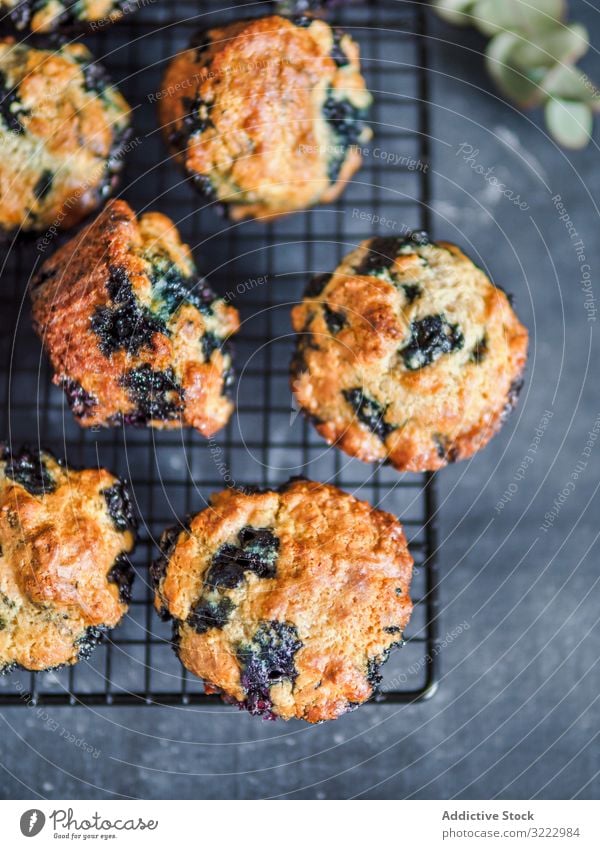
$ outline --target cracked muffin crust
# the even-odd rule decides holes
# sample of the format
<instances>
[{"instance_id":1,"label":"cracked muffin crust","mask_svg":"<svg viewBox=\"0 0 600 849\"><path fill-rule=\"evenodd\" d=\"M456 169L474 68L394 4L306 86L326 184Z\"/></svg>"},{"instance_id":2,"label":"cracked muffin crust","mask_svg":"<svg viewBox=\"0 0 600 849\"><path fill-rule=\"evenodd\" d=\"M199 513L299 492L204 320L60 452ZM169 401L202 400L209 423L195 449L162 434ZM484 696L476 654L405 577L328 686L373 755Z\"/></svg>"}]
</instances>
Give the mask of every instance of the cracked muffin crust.
<instances>
[{"instance_id":1,"label":"cracked muffin crust","mask_svg":"<svg viewBox=\"0 0 600 849\"><path fill-rule=\"evenodd\" d=\"M11 24L17 31L26 31L41 34L51 33L62 28L83 27L92 23L106 25L119 19L124 13L136 8L137 4L128 0L0 0L0 21Z\"/></svg>"},{"instance_id":2,"label":"cracked muffin crust","mask_svg":"<svg viewBox=\"0 0 600 849\"><path fill-rule=\"evenodd\" d=\"M332 486L297 478L275 491L243 492L229 489L212 497L209 507L192 518L186 526L167 530L161 540L162 555L150 568L156 592L155 605L161 615L174 618L175 647L183 666L206 681L207 688L257 715L318 721L336 718L373 696L380 679L378 671L392 647L400 642L412 610L409 593L413 561L400 523L390 514L381 511Z\"/></svg>"},{"instance_id":3,"label":"cracked muffin crust","mask_svg":"<svg viewBox=\"0 0 600 849\"><path fill-rule=\"evenodd\" d=\"M209 197L225 204L231 218L272 217L336 199L360 165L361 156L357 146L368 141L372 133L365 123L371 99L360 72L358 45L346 34L322 21L304 17L292 21L276 16L239 22L198 35L189 49L176 56L167 69L159 99L159 118L171 150L197 187Z\"/></svg>"},{"instance_id":4,"label":"cracked muffin crust","mask_svg":"<svg viewBox=\"0 0 600 849\"><path fill-rule=\"evenodd\" d=\"M126 485L104 469L71 470L47 452L24 448L12 455L5 443L0 443L0 671L6 671L16 666L37 671L74 663L86 657L105 631L116 626L128 609L133 572L126 555L134 547L136 523Z\"/></svg>"},{"instance_id":5,"label":"cracked muffin crust","mask_svg":"<svg viewBox=\"0 0 600 849\"><path fill-rule=\"evenodd\" d=\"M102 67L95 62L83 44L68 44L53 50L36 49L25 44L15 44L12 39L1 39L0 44L0 195L0 237L6 237L16 231L42 231L48 228L69 229L99 206L113 190L123 163L123 148L129 129L129 106L121 95L110 83Z\"/></svg>"},{"instance_id":6,"label":"cracked muffin crust","mask_svg":"<svg viewBox=\"0 0 600 849\"><path fill-rule=\"evenodd\" d=\"M34 325L48 353L55 373L53 382L64 389L73 414L82 426L145 425L163 429L190 425L208 437L225 425L234 407L229 395L233 374L226 339L238 330L239 320L237 310L215 295L198 274L189 247L182 243L173 221L160 213L147 213L138 218L124 201L112 201L92 224L53 255L43 266L32 284L32 306Z\"/></svg>"},{"instance_id":7,"label":"cracked muffin crust","mask_svg":"<svg viewBox=\"0 0 600 849\"><path fill-rule=\"evenodd\" d=\"M347 255L333 274L320 275L309 284L302 303L292 309L292 324L299 337L291 370L292 388L299 404L328 442L365 461L388 461L401 471L435 470L449 463L469 457L489 442L516 402L526 362L528 333L518 320L507 297L455 244L432 242L420 231L408 237L372 238Z\"/></svg>"}]
</instances>

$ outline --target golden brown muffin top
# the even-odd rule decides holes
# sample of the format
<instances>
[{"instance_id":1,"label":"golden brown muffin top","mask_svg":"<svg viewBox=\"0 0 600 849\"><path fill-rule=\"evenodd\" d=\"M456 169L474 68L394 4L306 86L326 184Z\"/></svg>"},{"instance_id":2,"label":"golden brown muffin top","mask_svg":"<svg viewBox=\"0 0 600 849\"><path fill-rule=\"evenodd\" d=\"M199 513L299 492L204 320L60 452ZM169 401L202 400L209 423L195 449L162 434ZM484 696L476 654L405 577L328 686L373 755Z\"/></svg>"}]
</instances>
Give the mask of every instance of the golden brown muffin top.
<instances>
[{"instance_id":1,"label":"golden brown muffin top","mask_svg":"<svg viewBox=\"0 0 600 849\"><path fill-rule=\"evenodd\" d=\"M9 232L13 229L42 230L48 227L69 228L94 209L109 192L111 177L121 164L111 161L129 125L129 106L121 95L109 82L101 66L97 65L86 47L76 43L64 45L55 50L38 49L7 38L0 40L0 94L4 100L0 119L0 145L2 149L0 164L0 195L3 199L0 214L0 229Z\"/></svg>"},{"instance_id":2,"label":"golden brown muffin top","mask_svg":"<svg viewBox=\"0 0 600 849\"><path fill-rule=\"evenodd\" d=\"M507 297L455 244L430 242L422 233L412 238L371 238L347 256L332 275L323 275L311 283L302 303L293 308L292 323L299 335L291 386L302 408L312 417L319 432L330 442L365 461L387 460L400 470L416 471L435 470L452 461L469 457L491 439L516 399L526 361L528 333L513 311Z\"/></svg>"},{"instance_id":3,"label":"golden brown muffin top","mask_svg":"<svg viewBox=\"0 0 600 849\"><path fill-rule=\"evenodd\" d=\"M35 670L76 662L96 638L99 628L113 628L127 610L132 571L124 555L133 548L136 524L125 485L104 469L73 470L58 463L51 454L25 449L12 456L2 444L0 464L0 668L16 664Z\"/></svg>"},{"instance_id":4,"label":"golden brown muffin top","mask_svg":"<svg viewBox=\"0 0 600 849\"><path fill-rule=\"evenodd\" d=\"M33 315L36 328L45 346L55 371L54 382L64 387L75 415L83 426L125 423L165 428L192 426L208 437L226 423L234 406L227 395L231 371L231 357L223 343L238 328L238 310L217 298L199 277L188 246L182 243L173 221L160 213L147 213L138 219L125 201L111 202L93 223L45 262L32 286Z\"/></svg>"},{"instance_id":5,"label":"golden brown muffin top","mask_svg":"<svg viewBox=\"0 0 600 849\"><path fill-rule=\"evenodd\" d=\"M371 99L360 72L358 46L348 35L332 29L325 21L304 19L303 25L277 16L235 23L203 33L192 48L179 54L168 67L159 100L160 120L166 135L188 173L220 200L230 204L228 211L233 218L273 216L334 199L360 164L360 154L350 145L367 142L372 132L363 124Z\"/></svg>"},{"instance_id":6,"label":"golden brown muffin top","mask_svg":"<svg viewBox=\"0 0 600 849\"><path fill-rule=\"evenodd\" d=\"M243 704L252 713L318 721L334 718L372 696L377 680L377 669L406 627L412 608L409 593L413 562L399 521L332 486L298 479L277 490L249 494L231 489L214 495L208 508L192 518L186 530L167 532L162 541L164 556L153 567L157 609L174 617L177 627L178 653L185 666L227 697Z\"/></svg>"},{"instance_id":7,"label":"golden brown muffin top","mask_svg":"<svg viewBox=\"0 0 600 849\"><path fill-rule=\"evenodd\" d=\"M134 5L126 0L68 0L0 0L0 18L8 18L16 30L40 33L50 33L65 27L70 27L97 22L103 25L116 21L123 15L123 7Z\"/></svg>"}]
</instances>

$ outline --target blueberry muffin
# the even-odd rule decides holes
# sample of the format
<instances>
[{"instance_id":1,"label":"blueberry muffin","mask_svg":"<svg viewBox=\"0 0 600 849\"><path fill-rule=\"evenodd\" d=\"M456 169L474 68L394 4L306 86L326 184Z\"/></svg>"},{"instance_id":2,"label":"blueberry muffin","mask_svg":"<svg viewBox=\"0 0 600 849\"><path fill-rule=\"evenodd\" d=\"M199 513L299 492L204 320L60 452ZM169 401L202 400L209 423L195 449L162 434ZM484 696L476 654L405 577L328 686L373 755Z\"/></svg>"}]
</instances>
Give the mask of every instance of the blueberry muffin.
<instances>
[{"instance_id":1,"label":"blueberry muffin","mask_svg":"<svg viewBox=\"0 0 600 849\"><path fill-rule=\"evenodd\" d=\"M54 231L71 227L99 206L115 187L124 160L124 147L129 128L129 108L123 97L110 83L103 69L95 63L86 47L80 44L68 44L53 50L38 49L3 38L0 42L0 192L0 237L6 237L16 231L42 231L50 228Z\"/></svg>"},{"instance_id":2,"label":"blueberry muffin","mask_svg":"<svg viewBox=\"0 0 600 849\"><path fill-rule=\"evenodd\" d=\"M292 325L299 335L292 365L292 388L299 403L328 442L365 461L388 461L401 471L435 470L451 462L469 457L491 440L516 402L526 361L528 334L514 313L508 298L455 244L431 242L421 231L408 237L372 238L345 257L334 273L319 276L308 285L303 302L292 309Z\"/></svg>"},{"instance_id":3,"label":"blueberry muffin","mask_svg":"<svg viewBox=\"0 0 600 849\"><path fill-rule=\"evenodd\" d=\"M372 697L380 680L379 669L392 647L400 642L412 610L409 592L413 564L400 523L393 517L331 486L296 478L276 491L223 491L212 498L209 507L192 518L188 525L166 531L161 540L162 555L150 569L156 590L155 606L161 615L174 618L175 647L184 667L205 680L208 692L220 692L225 700L266 718L302 718L312 723L335 718Z\"/></svg>"},{"instance_id":4,"label":"blueberry muffin","mask_svg":"<svg viewBox=\"0 0 600 849\"><path fill-rule=\"evenodd\" d=\"M235 220L251 217L271 217L334 200L360 165L361 157L358 147L372 136L365 122L371 99L360 72L358 46L348 35L322 21L303 18L292 21L276 16L254 20L239 22L198 35L190 48L176 57L170 64L158 95L160 120L171 149L195 185L209 197L225 204L230 217Z\"/></svg>"},{"instance_id":5,"label":"blueberry muffin","mask_svg":"<svg viewBox=\"0 0 600 849\"><path fill-rule=\"evenodd\" d=\"M32 284L33 319L35 327L47 351L55 373L53 382L64 389L72 412L82 426L146 425L158 428L193 427L208 437L225 425L234 409L229 393L232 381L231 357L225 340L239 328L238 311L217 297L198 275L189 247L182 243L173 221L160 213L147 213L138 219L128 205L121 200L111 202L94 222L54 254L42 267Z\"/></svg>"},{"instance_id":6,"label":"blueberry muffin","mask_svg":"<svg viewBox=\"0 0 600 849\"><path fill-rule=\"evenodd\" d=\"M0 672L18 666L31 670L43 670L85 659L106 630L116 626L128 609L133 570L127 558L134 545L136 523L126 485L102 468L76 471L59 462L49 453L25 448L13 455L3 442L0 446Z\"/></svg>"},{"instance_id":7,"label":"blueberry muffin","mask_svg":"<svg viewBox=\"0 0 600 849\"><path fill-rule=\"evenodd\" d=\"M63 28L83 28L94 25L101 26L114 22L127 12L138 6L133 0L0 0L0 23L12 25L17 31L27 31L43 34L50 33Z\"/></svg>"}]
</instances>

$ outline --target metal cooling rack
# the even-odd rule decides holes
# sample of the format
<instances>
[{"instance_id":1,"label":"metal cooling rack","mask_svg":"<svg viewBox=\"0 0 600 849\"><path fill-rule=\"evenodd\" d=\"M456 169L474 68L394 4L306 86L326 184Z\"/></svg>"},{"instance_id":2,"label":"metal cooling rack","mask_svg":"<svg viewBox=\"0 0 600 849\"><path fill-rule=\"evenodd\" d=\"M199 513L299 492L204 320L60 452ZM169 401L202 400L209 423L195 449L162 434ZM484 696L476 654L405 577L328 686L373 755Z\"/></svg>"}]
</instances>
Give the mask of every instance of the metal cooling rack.
<instances>
[{"instance_id":1,"label":"metal cooling rack","mask_svg":"<svg viewBox=\"0 0 600 849\"><path fill-rule=\"evenodd\" d=\"M52 673L18 673L0 678L0 704L183 704L212 702L200 682L181 668L170 647L170 627L153 614L147 569L162 529L184 515L202 509L210 493L234 481L238 484L276 485L297 474L333 483L402 518L416 565L412 593L416 602L404 649L394 652L385 667L381 698L391 702L408 702L432 696L437 684L435 481L431 475L400 475L388 468L363 464L328 446L293 408L288 385L288 367L292 346L289 312L312 274L329 271L363 238L428 227L427 49L423 8L418 3L386 1L337 9L329 18L352 33L360 44L364 71L375 101L371 115L375 136L362 168L339 202L271 223L227 224L187 186L167 156L148 95L158 90L167 59L188 44L191 32L227 20L272 12L264 2L220 10L218 0L142 1L142 8L119 24L83 38L109 69L134 109L135 147L128 156L121 193L137 212L155 208L174 218L212 287L221 294L231 291L244 323L234 345L238 372L237 410L227 428L209 443L193 431L109 430L84 431L75 424L61 392L51 385L50 373L30 324L26 286L34 269L46 256L30 241L0 253L0 390L5 401L2 433L17 447L25 441L46 446L76 465L102 465L130 479L142 524L133 563L137 566L133 601L128 616L86 663ZM381 216L377 225L368 216Z\"/></svg>"}]
</instances>

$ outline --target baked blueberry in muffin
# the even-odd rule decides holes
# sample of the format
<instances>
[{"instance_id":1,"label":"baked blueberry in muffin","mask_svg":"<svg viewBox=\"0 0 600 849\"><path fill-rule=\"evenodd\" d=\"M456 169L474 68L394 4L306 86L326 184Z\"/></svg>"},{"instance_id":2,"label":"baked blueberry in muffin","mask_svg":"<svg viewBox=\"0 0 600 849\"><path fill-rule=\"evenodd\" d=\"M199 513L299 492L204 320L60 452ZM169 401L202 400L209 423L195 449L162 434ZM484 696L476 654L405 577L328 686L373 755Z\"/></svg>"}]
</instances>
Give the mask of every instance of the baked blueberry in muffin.
<instances>
[{"instance_id":1,"label":"baked blueberry in muffin","mask_svg":"<svg viewBox=\"0 0 600 849\"><path fill-rule=\"evenodd\" d=\"M162 554L150 570L156 590L155 606L160 614L174 620L176 652L186 668L205 680L207 690L220 692L223 698L263 717L302 718L312 723L335 718L373 696L379 678L377 671L403 633L413 609L409 594L413 564L400 523L393 517L332 486L297 478L277 490L250 492L227 490L212 497L209 507L192 518L187 525L168 530L161 540Z\"/></svg>"},{"instance_id":2,"label":"baked blueberry in muffin","mask_svg":"<svg viewBox=\"0 0 600 849\"><path fill-rule=\"evenodd\" d=\"M4 25L9 24L17 30L42 34L51 33L64 28L84 28L91 25L107 25L119 19L125 13L137 8L137 3L132 0L0 0L0 23Z\"/></svg>"},{"instance_id":3,"label":"baked blueberry in muffin","mask_svg":"<svg viewBox=\"0 0 600 849\"><path fill-rule=\"evenodd\" d=\"M0 672L17 666L32 670L45 670L86 658L105 632L115 627L128 609L133 570L127 558L134 545L136 523L126 485L104 469L73 470L47 452L26 448L13 454L4 442L0 446Z\"/></svg>"},{"instance_id":4,"label":"baked blueberry in muffin","mask_svg":"<svg viewBox=\"0 0 600 849\"><path fill-rule=\"evenodd\" d=\"M229 391L232 379L231 357L225 340L238 329L238 312L215 295L198 274L189 247L182 243L173 221L159 213L145 213L138 220L129 206L121 200L111 202L93 223L49 258L32 284L33 321L54 368L54 382L63 388L75 418L83 427L120 424L169 428L190 425L208 437L226 424L233 409Z\"/></svg>"},{"instance_id":5,"label":"baked blueberry in muffin","mask_svg":"<svg viewBox=\"0 0 600 849\"><path fill-rule=\"evenodd\" d=\"M517 398L526 362L528 335L503 292L454 244L430 241L425 233L417 232L408 237L372 238L344 258L334 273L313 279L302 302L292 310L292 321L299 338L292 364L292 388L300 405L326 440L364 461L388 461L401 471L435 470L451 462L472 456L497 432Z\"/></svg>"},{"instance_id":6,"label":"baked blueberry in muffin","mask_svg":"<svg viewBox=\"0 0 600 849\"><path fill-rule=\"evenodd\" d=\"M18 231L38 231L69 228L102 204L115 187L124 159L124 147L129 127L129 108L123 97L110 83L103 69L96 62L83 44L67 44L54 50L39 49L4 38L0 43L0 183L0 239Z\"/></svg>"},{"instance_id":7,"label":"baked blueberry in muffin","mask_svg":"<svg viewBox=\"0 0 600 849\"><path fill-rule=\"evenodd\" d=\"M292 22L277 15L255 20L239 22L198 35L189 49L177 56L169 65L159 97L160 120L170 148L195 185L209 197L226 205L231 218L271 217L334 200L361 164L359 148L372 134L365 122L371 99L360 72L358 45L346 34L322 21L303 17Z\"/></svg>"}]
</instances>

